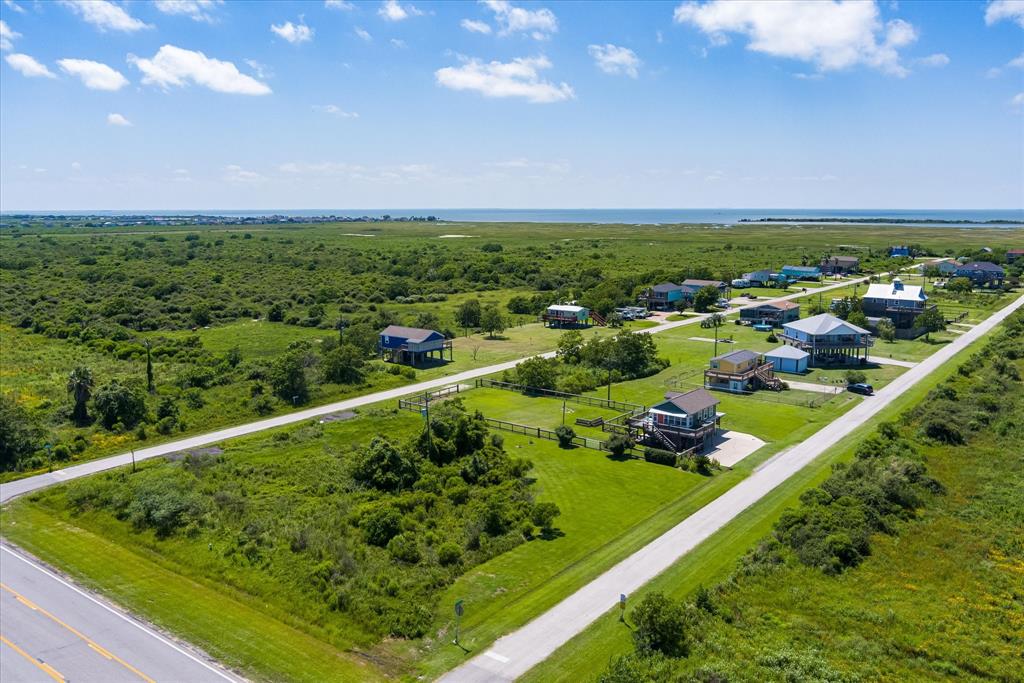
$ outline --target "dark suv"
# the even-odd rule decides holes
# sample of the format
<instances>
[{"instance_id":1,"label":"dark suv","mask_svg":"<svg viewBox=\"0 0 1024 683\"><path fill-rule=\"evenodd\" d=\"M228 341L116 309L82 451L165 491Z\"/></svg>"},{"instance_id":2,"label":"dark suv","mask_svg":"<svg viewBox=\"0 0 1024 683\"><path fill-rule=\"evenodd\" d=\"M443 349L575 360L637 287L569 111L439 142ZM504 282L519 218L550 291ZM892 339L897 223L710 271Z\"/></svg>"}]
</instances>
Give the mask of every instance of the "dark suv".
<instances>
[{"instance_id":1,"label":"dark suv","mask_svg":"<svg viewBox=\"0 0 1024 683\"><path fill-rule=\"evenodd\" d=\"M862 383L854 383L847 386L848 391L866 396L873 395L873 388L870 384Z\"/></svg>"}]
</instances>

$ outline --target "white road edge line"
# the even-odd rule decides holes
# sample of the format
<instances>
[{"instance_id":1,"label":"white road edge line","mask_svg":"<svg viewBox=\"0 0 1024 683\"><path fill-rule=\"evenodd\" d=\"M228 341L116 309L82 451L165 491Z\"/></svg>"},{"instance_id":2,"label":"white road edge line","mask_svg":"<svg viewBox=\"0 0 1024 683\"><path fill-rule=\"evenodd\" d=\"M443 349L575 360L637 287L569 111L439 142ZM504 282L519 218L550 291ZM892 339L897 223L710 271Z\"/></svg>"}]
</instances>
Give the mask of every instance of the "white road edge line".
<instances>
[{"instance_id":1,"label":"white road edge line","mask_svg":"<svg viewBox=\"0 0 1024 683\"><path fill-rule=\"evenodd\" d=\"M0 544L0 549L6 552L44 574L91 601L157 640L170 647L224 679L235 683L240 679L232 676L191 653L151 629L101 601L38 564L11 549L5 544Z\"/></svg>"}]
</instances>

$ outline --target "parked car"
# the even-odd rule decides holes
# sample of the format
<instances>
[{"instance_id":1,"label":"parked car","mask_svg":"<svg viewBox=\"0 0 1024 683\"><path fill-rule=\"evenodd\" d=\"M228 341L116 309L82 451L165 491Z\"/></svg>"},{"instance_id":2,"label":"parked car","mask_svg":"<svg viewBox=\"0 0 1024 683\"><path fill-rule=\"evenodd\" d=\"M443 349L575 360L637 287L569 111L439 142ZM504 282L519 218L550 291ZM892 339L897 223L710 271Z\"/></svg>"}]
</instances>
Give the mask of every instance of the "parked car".
<instances>
[{"instance_id":1,"label":"parked car","mask_svg":"<svg viewBox=\"0 0 1024 683\"><path fill-rule=\"evenodd\" d=\"M866 396L870 396L873 395L873 388L870 384L862 383L854 383L847 386L848 391Z\"/></svg>"},{"instance_id":2,"label":"parked car","mask_svg":"<svg viewBox=\"0 0 1024 683\"><path fill-rule=\"evenodd\" d=\"M717 303L717 306L723 308L728 308L730 304L728 299L722 298L720 298Z\"/></svg>"}]
</instances>

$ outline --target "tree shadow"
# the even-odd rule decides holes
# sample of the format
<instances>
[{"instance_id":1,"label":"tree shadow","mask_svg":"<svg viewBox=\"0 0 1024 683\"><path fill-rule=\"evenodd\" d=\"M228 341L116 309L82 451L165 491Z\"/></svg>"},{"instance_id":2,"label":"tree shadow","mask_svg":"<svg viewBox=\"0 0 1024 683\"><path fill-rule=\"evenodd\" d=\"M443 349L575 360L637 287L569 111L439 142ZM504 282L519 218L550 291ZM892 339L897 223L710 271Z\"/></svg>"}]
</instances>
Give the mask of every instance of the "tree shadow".
<instances>
[{"instance_id":1,"label":"tree shadow","mask_svg":"<svg viewBox=\"0 0 1024 683\"><path fill-rule=\"evenodd\" d=\"M548 541L564 537L566 534L558 528L543 529L540 534L538 534L537 538Z\"/></svg>"}]
</instances>

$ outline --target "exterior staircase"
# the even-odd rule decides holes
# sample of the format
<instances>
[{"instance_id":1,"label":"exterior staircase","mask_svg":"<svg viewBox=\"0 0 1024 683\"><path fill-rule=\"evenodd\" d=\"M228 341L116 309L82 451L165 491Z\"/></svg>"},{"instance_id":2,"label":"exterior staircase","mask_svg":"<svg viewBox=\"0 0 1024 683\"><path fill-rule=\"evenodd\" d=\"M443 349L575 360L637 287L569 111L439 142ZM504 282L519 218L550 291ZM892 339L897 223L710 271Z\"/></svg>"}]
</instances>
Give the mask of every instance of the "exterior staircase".
<instances>
[{"instance_id":1,"label":"exterior staircase","mask_svg":"<svg viewBox=\"0 0 1024 683\"><path fill-rule=\"evenodd\" d=\"M774 376L772 367L769 363L765 363L755 368L755 376L759 381L763 387L774 391L778 391L782 390L782 381Z\"/></svg>"},{"instance_id":2,"label":"exterior staircase","mask_svg":"<svg viewBox=\"0 0 1024 683\"><path fill-rule=\"evenodd\" d=\"M663 445L665 445L668 449L674 453L678 452L677 447L655 424L654 420L649 420L644 428L649 427L649 431L655 435Z\"/></svg>"},{"instance_id":3,"label":"exterior staircase","mask_svg":"<svg viewBox=\"0 0 1024 683\"><path fill-rule=\"evenodd\" d=\"M607 325L607 320L601 315L595 311L591 310L589 314L591 319L595 324L599 326L603 326Z\"/></svg>"}]
</instances>

